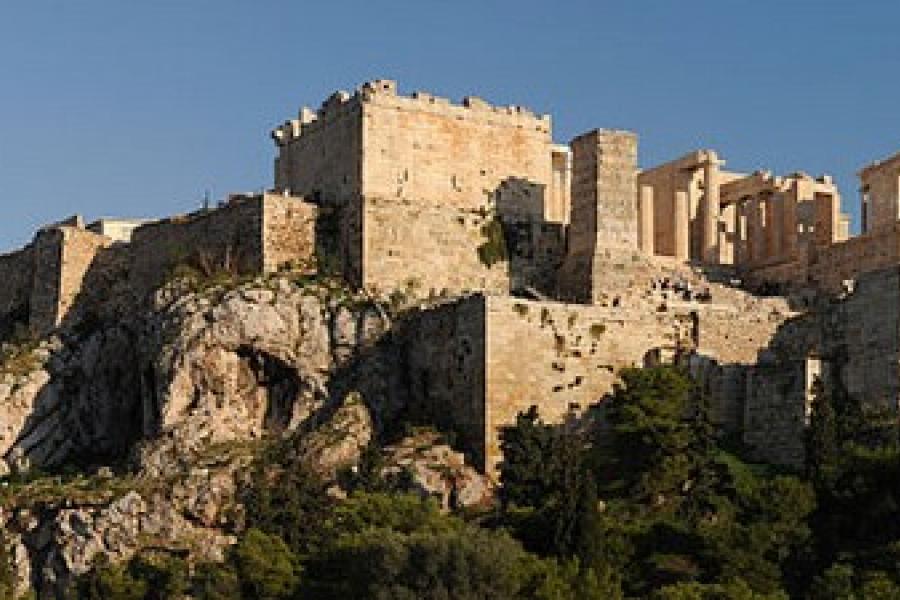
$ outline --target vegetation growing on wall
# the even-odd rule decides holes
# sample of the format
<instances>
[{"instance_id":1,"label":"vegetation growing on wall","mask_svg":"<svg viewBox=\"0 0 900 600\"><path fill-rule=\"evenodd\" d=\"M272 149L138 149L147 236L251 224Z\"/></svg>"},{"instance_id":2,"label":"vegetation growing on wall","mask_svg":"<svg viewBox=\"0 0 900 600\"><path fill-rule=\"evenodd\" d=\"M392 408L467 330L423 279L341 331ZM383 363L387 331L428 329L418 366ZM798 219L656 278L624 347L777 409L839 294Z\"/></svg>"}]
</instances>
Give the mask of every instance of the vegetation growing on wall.
<instances>
[{"instance_id":1,"label":"vegetation growing on wall","mask_svg":"<svg viewBox=\"0 0 900 600\"><path fill-rule=\"evenodd\" d=\"M480 260L486 267L490 268L497 263L508 261L508 253L507 242L504 233L503 225L498 216L494 215L487 222L482 225L481 233L485 240L477 249L478 255Z\"/></svg>"}]
</instances>

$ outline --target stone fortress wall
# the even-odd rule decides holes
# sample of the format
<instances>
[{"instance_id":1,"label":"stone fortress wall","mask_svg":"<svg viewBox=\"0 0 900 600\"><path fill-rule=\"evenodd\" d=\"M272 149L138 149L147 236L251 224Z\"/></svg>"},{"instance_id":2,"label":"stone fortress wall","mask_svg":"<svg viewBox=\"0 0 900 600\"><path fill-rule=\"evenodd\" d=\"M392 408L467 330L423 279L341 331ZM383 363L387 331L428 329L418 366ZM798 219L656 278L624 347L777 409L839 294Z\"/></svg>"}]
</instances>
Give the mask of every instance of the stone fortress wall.
<instances>
[{"instance_id":1,"label":"stone fortress wall","mask_svg":"<svg viewBox=\"0 0 900 600\"><path fill-rule=\"evenodd\" d=\"M579 302L598 302L609 289L622 287L620 272L627 272L637 250L636 208L634 190L637 171L637 136L630 132L611 130L594 130L572 140L571 218L567 238L567 252L557 283L559 298Z\"/></svg>"},{"instance_id":2,"label":"stone fortress wall","mask_svg":"<svg viewBox=\"0 0 900 600\"><path fill-rule=\"evenodd\" d=\"M0 288L0 321L4 320L10 316L20 313L24 316L28 314L28 308L31 284L34 271L34 248L32 244L23 249L0 256L0 280L3 284ZM1 334L8 327L3 327L0 331Z\"/></svg>"},{"instance_id":3,"label":"stone fortress wall","mask_svg":"<svg viewBox=\"0 0 900 600\"><path fill-rule=\"evenodd\" d=\"M46 228L22 251L0 257L0 274L10 284L0 291L0 335L12 318L25 319L38 334L87 316L123 277L128 297L140 301L180 264L253 273L270 273L290 265L340 272L350 284L384 295L396 291L445 298L412 315L402 333L414 406L438 424L456 430L463 445L485 470L492 471L499 457L498 430L534 404L547 419L562 419L574 406L585 408L610 391L619 368L679 360L690 367L711 399L714 419L723 428L737 433L766 460L796 465L802 457L802 437L815 378L841 382L851 393L896 405L900 397L898 307L900 160L896 156L863 170L866 225L863 235L850 239L836 188L829 177L726 172L717 153L704 149L651 169L638 170L637 137L631 132L597 129L577 137L567 147L552 143L551 119L518 107L495 107L471 96L458 105L423 92L401 97L394 81L376 80L351 93L333 93L317 111L307 109L276 129L275 192L234 197L218 208L150 223L105 221L86 226L77 220ZM793 312L788 297L763 298L734 285L738 282L809 289L832 298ZM856 292L837 296L858 277ZM865 307L879 305L878 316Z\"/></svg>"},{"instance_id":4,"label":"stone fortress wall","mask_svg":"<svg viewBox=\"0 0 900 600\"><path fill-rule=\"evenodd\" d=\"M139 291L139 297L158 286L178 264L186 264L203 269L225 269L248 273L273 272L288 263L312 260L315 249L316 206L294 197L268 193L260 195L233 196L220 208L162 220L135 229L130 246L133 258L130 273L133 288Z\"/></svg>"},{"instance_id":5,"label":"stone fortress wall","mask_svg":"<svg viewBox=\"0 0 900 600\"><path fill-rule=\"evenodd\" d=\"M37 335L44 335L67 321L84 317L105 301L112 278L123 277L128 281L129 297L139 301L164 281L179 264L213 270L226 268L241 272L274 272L288 264L311 265L315 254L317 206L275 193L254 196L234 196L221 208L162 220L134 228L128 240L116 239L90 231L78 217L42 229L25 249L0 257L0 274L8 284L0 293L0 323L15 318ZM116 231L122 230L113 223L108 225Z\"/></svg>"},{"instance_id":6,"label":"stone fortress wall","mask_svg":"<svg viewBox=\"0 0 900 600\"><path fill-rule=\"evenodd\" d=\"M564 227L569 215L569 151L553 144L550 117L535 115L522 107L496 107L471 96L458 105L421 91L410 96L398 95L396 81L380 80L365 84L353 95L341 92L332 95L316 112L304 107L296 118L275 129L272 136L278 147L275 189L288 190L337 211L338 262L347 279L371 290L390 290L417 283L428 291L457 293L475 289L489 289L500 292L532 285L548 291L555 286L555 270L562 259ZM510 262L510 270L494 266L479 255L478 248L490 240L486 228L497 215L517 242L516 259Z\"/></svg>"},{"instance_id":7,"label":"stone fortress wall","mask_svg":"<svg viewBox=\"0 0 900 600\"><path fill-rule=\"evenodd\" d=\"M499 430L515 421L516 415L535 404L547 421L558 421L574 410L576 414L611 392L619 371L626 367L641 367L696 355L702 362L702 378L711 393L713 418L721 427L739 433L748 390L747 379L761 352L783 324L794 315L783 299L758 299L748 294L741 297L742 306L732 302L737 292L723 298L727 303L673 300L649 289L626 299L618 307L529 300L507 296L474 294L422 312L406 342L411 388L418 407L438 423L455 430L471 452L478 466L492 473L500 459Z\"/></svg>"}]
</instances>

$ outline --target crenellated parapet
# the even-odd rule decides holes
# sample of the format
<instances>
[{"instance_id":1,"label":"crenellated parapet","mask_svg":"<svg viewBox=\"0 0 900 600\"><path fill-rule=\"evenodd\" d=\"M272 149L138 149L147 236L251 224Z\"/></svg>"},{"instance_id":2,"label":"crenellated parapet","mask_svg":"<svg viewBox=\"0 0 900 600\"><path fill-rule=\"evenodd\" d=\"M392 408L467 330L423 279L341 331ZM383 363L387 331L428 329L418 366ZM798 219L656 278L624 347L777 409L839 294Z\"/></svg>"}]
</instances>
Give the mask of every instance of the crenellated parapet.
<instances>
[{"instance_id":1,"label":"crenellated parapet","mask_svg":"<svg viewBox=\"0 0 900 600\"><path fill-rule=\"evenodd\" d=\"M476 96L465 96L460 103L423 91L417 91L408 96L399 94L396 80L377 79L364 83L352 94L345 91L337 91L327 98L317 111L307 107L301 108L296 119L286 121L271 132L272 138L278 147L288 144L304 135L318 130L322 125L342 117L366 104L388 105L407 110L448 116L462 120L471 119L490 122L497 125L532 130L550 135L551 129L551 115L538 115L527 108L518 105L502 106L494 105Z\"/></svg>"}]
</instances>

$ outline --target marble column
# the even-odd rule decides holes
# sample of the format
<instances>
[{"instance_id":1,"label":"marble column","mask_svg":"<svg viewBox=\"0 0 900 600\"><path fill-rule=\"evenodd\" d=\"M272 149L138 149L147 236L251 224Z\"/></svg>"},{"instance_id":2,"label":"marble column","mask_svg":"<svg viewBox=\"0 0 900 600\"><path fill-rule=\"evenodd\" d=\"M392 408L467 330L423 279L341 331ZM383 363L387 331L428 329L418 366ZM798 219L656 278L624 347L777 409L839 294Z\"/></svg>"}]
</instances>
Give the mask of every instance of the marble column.
<instances>
[{"instance_id":1,"label":"marble column","mask_svg":"<svg viewBox=\"0 0 900 600\"><path fill-rule=\"evenodd\" d=\"M675 258L679 260L686 261L690 259L690 209L688 192L683 190L678 190L675 194L674 223Z\"/></svg>"},{"instance_id":2,"label":"marble column","mask_svg":"<svg viewBox=\"0 0 900 600\"><path fill-rule=\"evenodd\" d=\"M797 198L796 187L792 186L790 190L781 194L783 203L784 217L783 221L784 237L783 253L786 258L792 258L796 253L798 233L797 212Z\"/></svg>"},{"instance_id":3,"label":"marble column","mask_svg":"<svg viewBox=\"0 0 900 600\"><path fill-rule=\"evenodd\" d=\"M714 153L704 167L704 192L701 211L702 225L702 249L701 253L703 262L707 264L717 264L719 260L719 228L720 208L719 163Z\"/></svg>"},{"instance_id":4,"label":"marble column","mask_svg":"<svg viewBox=\"0 0 900 600\"><path fill-rule=\"evenodd\" d=\"M748 261L747 228L747 207L744 199L742 198L735 202L734 207L734 256L733 265L740 266Z\"/></svg>"},{"instance_id":5,"label":"marble column","mask_svg":"<svg viewBox=\"0 0 900 600\"><path fill-rule=\"evenodd\" d=\"M752 233L753 259L755 263L764 262L768 257L768 250L766 242L766 214L765 207L766 203L762 194L758 194L753 197L751 213Z\"/></svg>"},{"instance_id":6,"label":"marble column","mask_svg":"<svg viewBox=\"0 0 900 600\"><path fill-rule=\"evenodd\" d=\"M781 194L770 192L767 196L767 225L770 229L769 242L769 254L772 259L781 259L783 250L784 226L783 228L784 220L783 199Z\"/></svg>"}]
</instances>

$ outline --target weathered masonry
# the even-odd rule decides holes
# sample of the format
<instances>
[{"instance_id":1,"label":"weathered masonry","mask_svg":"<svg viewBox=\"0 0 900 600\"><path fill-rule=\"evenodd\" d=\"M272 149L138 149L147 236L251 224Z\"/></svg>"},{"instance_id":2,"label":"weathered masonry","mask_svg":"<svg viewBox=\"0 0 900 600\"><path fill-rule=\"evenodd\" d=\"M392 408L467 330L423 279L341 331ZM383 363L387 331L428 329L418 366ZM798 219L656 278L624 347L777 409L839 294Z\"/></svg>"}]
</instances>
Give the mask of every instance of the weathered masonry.
<instances>
[{"instance_id":1,"label":"weathered masonry","mask_svg":"<svg viewBox=\"0 0 900 600\"><path fill-rule=\"evenodd\" d=\"M252 274L319 269L379 296L428 297L399 334L409 368L410 395L419 411L453 431L481 468L492 472L499 458L498 428L513 422L517 413L536 404L545 419L557 419L602 400L622 368L676 360L690 367L710 399L716 424L737 434L765 460L798 465L813 384L817 378L867 402L900 407L900 153L860 170L863 234L851 238L836 184L828 175L729 172L718 152L704 148L651 168L639 169L637 134L614 129L593 129L564 144L553 143L551 118L517 106L501 107L470 96L457 104L425 92L402 96L392 80L364 83L355 93L335 92L316 110L306 109L271 132L277 147L273 192L232 196L218 207L154 221L103 219L87 225L78 217L42 229L26 248L0 257L0 340L23 328L40 335L99 316L114 319L142 303L182 265L203 271Z\"/></svg>"},{"instance_id":2,"label":"weathered masonry","mask_svg":"<svg viewBox=\"0 0 900 600\"><path fill-rule=\"evenodd\" d=\"M438 292L486 289L507 294L511 289L534 286L548 293L555 285L555 274L564 252L564 230L569 217L570 161L568 149L552 143L550 117L538 116L521 107L494 107L475 97L465 98L460 106L422 91L409 97L398 95L395 81L378 80L365 84L356 94L334 93L317 112L304 108L297 117L272 132L279 149L275 165L275 188L299 194L323 207L333 219L338 264L349 280L371 290L388 290L410 286ZM514 238L507 262L503 237Z\"/></svg>"},{"instance_id":3,"label":"weathered masonry","mask_svg":"<svg viewBox=\"0 0 900 600\"><path fill-rule=\"evenodd\" d=\"M141 300L164 281L180 263L213 270L226 268L249 273L274 272L286 264L312 262L315 254L317 207L298 199L272 193L254 196L233 196L223 207L145 224L116 221L99 222L87 225L78 217L41 229L27 248L0 257L0 276L6 284L0 291L0 334L7 336L18 325L40 336L68 322L77 320L110 304L109 297L116 297L125 305Z\"/></svg>"},{"instance_id":4,"label":"weathered masonry","mask_svg":"<svg viewBox=\"0 0 900 600\"><path fill-rule=\"evenodd\" d=\"M745 312L733 306L691 302L671 303L664 312L659 311L656 297L624 307L587 306L477 294L445 303L420 314L406 335L411 393L417 407L441 425L454 430L479 467L492 473L500 459L499 430L514 423L517 414L535 405L547 421L559 421L572 411L584 410L612 390L619 369L696 356L706 361L702 376L713 397L714 418L722 427L740 432L748 392L747 377L757 358L791 313L780 300L759 301L755 311Z\"/></svg>"}]
</instances>

